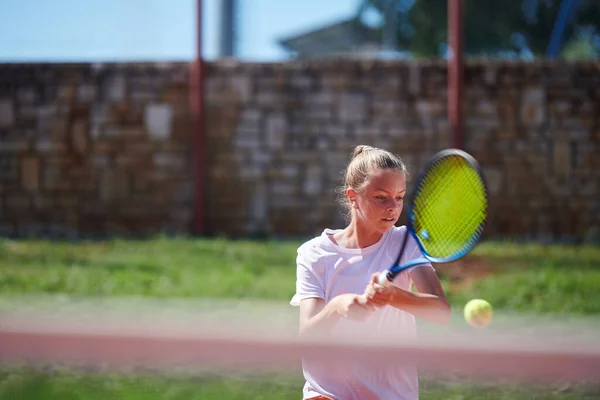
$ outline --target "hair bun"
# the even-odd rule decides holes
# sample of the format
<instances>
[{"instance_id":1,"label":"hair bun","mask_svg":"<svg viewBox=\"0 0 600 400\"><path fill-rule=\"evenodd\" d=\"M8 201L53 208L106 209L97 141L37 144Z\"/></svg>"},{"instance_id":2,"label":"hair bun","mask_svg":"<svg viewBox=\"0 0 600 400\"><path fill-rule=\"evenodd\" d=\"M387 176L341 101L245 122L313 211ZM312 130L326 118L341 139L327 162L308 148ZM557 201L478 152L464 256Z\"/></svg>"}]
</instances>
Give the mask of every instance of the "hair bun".
<instances>
[{"instance_id":1,"label":"hair bun","mask_svg":"<svg viewBox=\"0 0 600 400\"><path fill-rule=\"evenodd\" d=\"M353 158L357 156L362 153L369 151L376 150L374 147L366 145L359 145L355 147L353 154Z\"/></svg>"}]
</instances>

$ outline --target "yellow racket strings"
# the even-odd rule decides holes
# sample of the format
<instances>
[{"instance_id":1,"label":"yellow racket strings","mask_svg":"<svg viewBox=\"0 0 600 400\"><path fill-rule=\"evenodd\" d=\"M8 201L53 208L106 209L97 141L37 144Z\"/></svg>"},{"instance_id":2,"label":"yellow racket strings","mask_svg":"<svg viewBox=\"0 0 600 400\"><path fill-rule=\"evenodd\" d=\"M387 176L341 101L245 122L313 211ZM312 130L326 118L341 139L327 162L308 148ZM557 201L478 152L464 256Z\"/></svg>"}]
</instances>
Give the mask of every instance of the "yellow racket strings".
<instances>
[{"instance_id":1,"label":"yellow racket strings","mask_svg":"<svg viewBox=\"0 0 600 400\"><path fill-rule=\"evenodd\" d=\"M429 169L417 190L413 205L414 225L415 231L429 255L438 258L447 258L459 253L476 241L482 229L482 225L486 218L487 198L484 185L477 171L463 158L459 156L448 156L439 160Z\"/></svg>"}]
</instances>

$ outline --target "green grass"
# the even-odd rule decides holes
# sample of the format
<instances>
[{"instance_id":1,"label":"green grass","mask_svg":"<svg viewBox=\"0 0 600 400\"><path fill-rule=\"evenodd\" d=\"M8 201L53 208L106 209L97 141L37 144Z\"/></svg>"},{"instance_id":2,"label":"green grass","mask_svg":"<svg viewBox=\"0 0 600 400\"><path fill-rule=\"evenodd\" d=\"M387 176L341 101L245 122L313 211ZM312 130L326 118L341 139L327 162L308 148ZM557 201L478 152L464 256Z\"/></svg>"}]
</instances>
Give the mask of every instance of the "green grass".
<instances>
[{"instance_id":1,"label":"green grass","mask_svg":"<svg viewBox=\"0 0 600 400\"><path fill-rule=\"evenodd\" d=\"M186 400L245 399L263 400L300 399L301 378L292 379L288 377L281 379L275 375L254 379L246 377L231 378L215 375L207 375L194 377L175 375L169 377L161 376L114 374L94 374L77 372L65 373L45 373L34 371L0 372L0 399L23 400L104 400L108 399L131 400ZM472 382L467 385L424 378L421 382L421 399L474 400L568 400L597 399L600 395L598 391L584 386L566 386L561 384L545 385L517 384L505 383L494 385Z\"/></svg>"},{"instance_id":2,"label":"green grass","mask_svg":"<svg viewBox=\"0 0 600 400\"><path fill-rule=\"evenodd\" d=\"M498 309L544 313L564 313L581 315L600 314L600 247L591 245L581 246L499 243L483 243L474 250L472 256L486 265L490 273L487 278L478 280L475 284L449 293L451 302L457 305L462 305L471 298L480 297L487 299Z\"/></svg>"},{"instance_id":3,"label":"green grass","mask_svg":"<svg viewBox=\"0 0 600 400\"><path fill-rule=\"evenodd\" d=\"M300 242L204 240L158 238L147 241L133 241L119 240L77 243L38 241L0 241L0 285L3 295L33 293L108 296L191 297L270 299L285 301L292 296L295 286L295 262L296 250ZM482 243L466 258L480 265L488 272L484 279L479 279L472 285L455 285L447 272L452 265L438 265L437 268L451 303L459 308L472 297L485 297L497 308L525 311L585 314L600 314L600 296L596 295L600 290L600 248L592 246L548 246L533 244L495 243Z\"/></svg>"},{"instance_id":4,"label":"green grass","mask_svg":"<svg viewBox=\"0 0 600 400\"><path fill-rule=\"evenodd\" d=\"M158 298L232 298L267 299L286 303L293 294L295 285L295 256L299 241L262 241L213 239L207 240L159 237L151 240L116 240L72 243L32 240L22 241L0 240L0 286L3 296L42 294L74 296L136 296ZM600 313L600 248L592 246L569 246L486 242L478 246L462 263L475 265L458 274L451 272L458 264L438 265L437 269L454 309L460 310L466 301L475 297L487 298L497 310L594 316ZM71 400L120 399L131 400L154 399L269 399L300 398L302 376L245 379L201 374L196 376L127 374L73 371L35 372L25 369L6 367L0 371L0 399ZM533 388L507 384L481 386L452 381L446 382L423 378L421 399L565 399L600 398L598 392L586 392L585 387L558 391L556 387ZM480 271L476 280L465 280L471 271Z\"/></svg>"},{"instance_id":5,"label":"green grass","mask_svg":"<svg viewBox=\"0 0 600 400\"><path fill-rule=\"evenodd\" d=\"M156 297L218 297L282 299L289 296L294 287L294 264L296 243L260 242L244 241L173 239L160 238L149 241L130 241L120 240L72 244L64 242L32 241L0 241L0 286L5 294L40 293L55 293L100 296L123 296L138 295Z\"/></svg>"},{"instance_id":6,"label":"green grass","mask_svg":"<svg viewBox=\"0 0 600 400\"><path fill-rule=\"evenodd\" d=\"M137 374L133 375L108 373L98 374L75 372L44 373L36 371L19 370L21 371L0 374L0 398L16 400L97 400L115 399L124 400L148 400L152 399L175 400L227 399L243 399L278 400L282 398L298 398L300 382L269 380L264 378L252 380L240 378L226 378L222 376L206 375L195 377L173 376Z\"/></svg>"}]
</instances>

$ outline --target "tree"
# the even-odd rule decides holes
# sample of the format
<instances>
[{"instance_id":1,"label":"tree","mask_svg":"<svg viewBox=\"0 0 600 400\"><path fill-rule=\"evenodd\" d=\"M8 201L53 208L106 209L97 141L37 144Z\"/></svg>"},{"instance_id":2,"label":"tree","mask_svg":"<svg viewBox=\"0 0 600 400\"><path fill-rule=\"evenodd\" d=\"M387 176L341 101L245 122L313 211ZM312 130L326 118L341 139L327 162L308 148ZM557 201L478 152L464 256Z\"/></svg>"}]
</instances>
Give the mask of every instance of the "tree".
<instances>
[{"instance_id":1,"label":"tree","mask_svg":"<svg viewBox=\"0 0 600 400\"><path fill-rule=\"evenodd\" d=\"M553 34L559 32L558 28L563 27L560 44L571 43L575 40L580 40L584 31L589 44L598 45L597 38L600 34L600 0L463 0L464 49L466 55L511 55L516 56L527 54L534 56L545 56ZM388 1L396 2L398 29L398 41L403 49L411 52L417 56L439 56L447 41L447 12L448 0L365 0L365 4L374 8L384 15ZM569 10L569 6L574 6L570 18L566 18L564 26L559 23ZM594 52L588 51L584 54L598 54L598 49Z\"/></svg>"}]
</instances>

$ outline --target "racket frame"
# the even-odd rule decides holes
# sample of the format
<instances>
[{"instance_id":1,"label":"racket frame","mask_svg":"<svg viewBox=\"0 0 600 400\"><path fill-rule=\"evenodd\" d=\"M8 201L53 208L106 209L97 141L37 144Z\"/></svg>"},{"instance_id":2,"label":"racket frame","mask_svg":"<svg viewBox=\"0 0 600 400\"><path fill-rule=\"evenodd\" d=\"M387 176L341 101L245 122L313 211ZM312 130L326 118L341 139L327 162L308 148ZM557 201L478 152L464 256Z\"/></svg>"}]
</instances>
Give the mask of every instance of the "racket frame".
<instances>
[{"instance_id":1,"label":"racket frame","mask_svg":"<svg viewBox=\"0 0 600 400\"><path fill-rule=\"evenodd\" d=\"M459 250L449 257L431 257L425 250L422 240L414 230L414 201L419 192L419 188L423 185L425 177L434 164L438 162L442 159L451 156L458 156L464 159L478 175L479 178L482 183L484 193L487 201L488 195L488 190L487 183L480 165L476 159L468 153L459 149L451 148L440 151L430 158L425 166L419 173L416 185L411 195L407 210L407 217L406 232L402 241L400 252L392 268L381 273L379 279L379 283L392 282L399 273L408 268L415 266L429 264L430 262L443 263L455 261L470 252L480 239L486 222L486 218L483 220L472 239ZM409 235L413 237L417 244L423 256L422 258L414 259L402 265L399 265L404 252Z\"/></svg>"}]
</instances>

